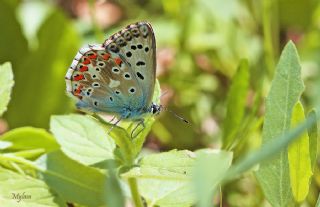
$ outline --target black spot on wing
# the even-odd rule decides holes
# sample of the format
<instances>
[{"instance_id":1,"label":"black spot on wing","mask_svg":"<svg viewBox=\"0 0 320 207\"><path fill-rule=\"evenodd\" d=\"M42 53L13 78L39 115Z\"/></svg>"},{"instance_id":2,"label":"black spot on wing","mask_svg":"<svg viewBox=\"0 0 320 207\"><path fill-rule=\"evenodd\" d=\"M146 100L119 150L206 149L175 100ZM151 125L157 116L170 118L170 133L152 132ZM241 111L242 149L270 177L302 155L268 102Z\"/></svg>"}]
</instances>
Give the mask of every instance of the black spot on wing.
<instances>
[{"instance_id":1,"label":"black spot on wing","mask_svg":"<svg viewBox=\"0 0 320 207\"><path fill-rule=\"evenodd\" d=\"M136 73L138 77L139 78L142 80L144 80L144 76L139 72Z\"/></svg>"},{"instance_id":2,"label":"black spot on wing","mask_svg":"<svg viewBox=\"0 0 320 207\"><path fill-rule=\"evenodd\" d=\"M145 62L141 61L139 61L135 64L138 66L142 66L146 65Z\"/></svg>"}]
</instances>

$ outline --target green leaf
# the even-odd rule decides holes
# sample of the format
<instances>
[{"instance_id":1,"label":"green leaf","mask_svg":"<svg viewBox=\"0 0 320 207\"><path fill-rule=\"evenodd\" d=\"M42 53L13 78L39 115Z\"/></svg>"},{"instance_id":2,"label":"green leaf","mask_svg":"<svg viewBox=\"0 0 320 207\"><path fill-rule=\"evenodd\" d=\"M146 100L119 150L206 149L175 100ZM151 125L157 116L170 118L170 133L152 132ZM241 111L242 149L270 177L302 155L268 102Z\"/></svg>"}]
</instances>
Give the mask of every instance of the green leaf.
<instances>
[{"instance_id":1,"label":"green leaf","mask_svg":"<svg viewBox=\"0 0 320 207\"><path fill-rule=\"evenodd\" d=\"M232 82L228 96L227 103L227 112L223 127L223 149L229 149L233 143L236 137L236 133L237 133L241 124L245 110L249 83L249 68L247 60L242 60L234 77Z\"/></svg>"},{"instance_id":2,"label":"green leaf","mask_svg":"<svg viewBox=\"0 0 320 207\"><path fill-rule=\"evenodd\" d=\"M236 178L241 174L253 167L255 165L264 161L269 161L275 157L293 141L299 138L305 131L309 129L318 121L320 117L309 116L304 122L300 124L295 128L286 133L278 135L278 136L262 146L261 149L257 150L246 155L243 159L231 166L230 170L227 173L225 177L225 182ZM320 110L318 107L317 111Z\"/></svg>"},{"instance_id":3,"label":"green leaf","mask_svg":"<svg viewBox=\"0 0 320 207\"><path fill-rule=\"evenodd\" d=\"M44 179L48 185L64 199L70 202L75 202L82 205L91 206L101 206L104 202L104 197L106 193L105 189L106 177L102 172L97 169L85 166L77 162L70 159L66 156L60 151L56 151L48 154L47 157L41 157L46 159L39 160L39 162L42 161L46 168L43 172Z\"/></svg>"},{"instance_id":4,"label":"green leaf","mask_svg":"<svg viewBox=\"0 0 320 207\"><path fill-rule=\"evenodd\" d=\"M11 151L22 150L43 149L44 149L44 152L50 152L58 149L60 147L59 146L52 135L45 130L44 129L29 127L23 127L15 129L9 131L1 136L0 135L0 140L2 141L6 141L11 143L11 147L6 148Z\"/></svg>"},{"instance_id":5,"label":"green leaf","mask_svg":"<svg viewBox=\"0 0 320 207\"><path fill-rule=\"evenodd\" d=\"M108 172L108 176L105 189L106 189L105 202L108 205L106 206L115 207L124 207L125 205L125 199L121 188L120 183L115 171L116 167L115 163L111 162L110 161L107 165Z\"/></svg>"},{"instance_id":6,"label":"green leaf","mask_svg":"<svg viewBox=\"0 0 320 207\"><path fill-rule=\"evenodd\" d=\"M317 202L315 206L316 207L320 207L320 193L318 196Z\"/></svg>"},{"instance_id":7,"label":"green leaf","mask_svg":"<svg viewBox=\"0 0 320 207\"><path fill-rule=\"evenodd\" d=\"M1 185L0 192L0 200L1 206L12 206L35 207L54 207L59 205L54 202L56 195L53 195L51 191L48 187L45 182L26 175L21 175L6 169L0 167L0 181ZM22 199L20 200L18 199L18 194ZM17 198L13 198L13 196L17 197Z\"/></svg>"},{"instance_id":8,"label":"green leaf","mask_svg":"<svg viewBox=\"0 0 320 207\"><path fill-rule=\"evenodd\" d=\"M50 128L52 132L61 146L62 151L68 156L73 159L85 165L91 165L105 160L114 158L113 153L116 146L112 138L108 135L106 131L100 124L90 117L81 115L72 114L70 115L52 116L50 124Z\"/></svg>"},{"instance_id":9,"label":"green leaf","mask_svg":"<svg viewBox=\"0 0 320 207\"><path fill-rule=\"evenodd\" d=\"M291 116L292 110L295 104L299 99L304 87L301 77L301 69L297 52L294 44L290 41L285 47L281 55L271 87L269 94L266 100L266 111L262 137L263 146L264 145L280 135L287 132L290 127ZM283 151L273 159L270 162L261 164L260 168L256 175L266 197L269 202L274 206L288 206L292 201L292 195L290 187L289 167L288 160L287 150L283 148Z\"/></svg>"},{"instance_id":10,"label":"green leaf","mask_svg":"<svg viewBox=\"0 0 320 207\"><path fill-rule=\"evenodd\" d=\"M318 147L318 141L317 143L318 135L318 130L317 123L314 123L310 129L308 130L309 140L309 146L310 156L312 171L314 171L314 167L316 162ZM314 119L318 118L315 110L312 110L312 111L308 113L308 118L309 116L312 117Z\"/></svg>"},{"instance_id":11,"label":"green leaf","mask_svg":"<svg viewBox=\"0 0 320 207\"><path fill-rule=\"evenodd\" d=\"M196 195L197 195L197 200L199 200L198 207L207 207L212 206L212 197L215 190L224 177L224 176L231 164L233 155L232 152L212 150L201 150L196 152L197 156L196 161L194 165L194 172L193 177Z\"/></svg>"},{"instance_id":12,"label":"green leaf","mask_svg":"<svg viewBox=\"0 0 320 207\"><path fill-rule=\"evenodd\" d=\"M162 207L170 207L191 206L195 201L195 196L191 186L191 175L195 159L195 153L186 150L180 151L172 150L172 151L145 156L139 163L139 167L132 168L129 172L122 174L122 177L127 178L136 178L138 181L139 190L141 194L146 200L149 206L158 205Z\"/></svg>"},{"instance_id":13,"label":"green leaf","mask_svg":"<svg viewBox=\"0 0 320 207\"><path fill-rule=\"evenodd\" d=\"M294 197L297 202L302 202L306 197L308 193L309 189L309 180L312 174L309 150L309 138L306 130L299 138L289 145L288 150L289 167L290 175L290 180L292 192ZM293 109L291 121L291 127L294 128L300 123L305 120L304 112L303 107L300 101L296 103Z\"/></svg>"},{"instance_id":14,"label":"green leaf","mask_svg":"<svg viewBox=\"0 0 320 207\"><path fill-rule=\"evenodd\" d=\"M11 63L7 62L1 65L0 66L0 108L0 117L1 117L3 113L7 110L7 106L10 100L11 91L14 84L13 78L13 74L12 70Z\"/></svg>"},{"instance_id":15,"label":"green leaf","mask_svg":"<svg viewBox=\"0 0 320 207\"><path fill-rule=\"evenodd\" d=\"M49 119L52 114L64 114L70 111L72 107L70 99L65 95L65 82L64 77L67 70L79 47L79 37L71 22L59 11L54 10L43 23L37 34L39 47L28 55L24 60L19 60L20 64L14 68L15 76L15 87L12 96L12 100L9 105L9 109L6 115L10 127L14 128L27 125L31 126L48 128ZM14 49L8 46L6 49L11 48L10 51ZM25 57L25 54L20 55Z\"/></svg>"}]
</instances>

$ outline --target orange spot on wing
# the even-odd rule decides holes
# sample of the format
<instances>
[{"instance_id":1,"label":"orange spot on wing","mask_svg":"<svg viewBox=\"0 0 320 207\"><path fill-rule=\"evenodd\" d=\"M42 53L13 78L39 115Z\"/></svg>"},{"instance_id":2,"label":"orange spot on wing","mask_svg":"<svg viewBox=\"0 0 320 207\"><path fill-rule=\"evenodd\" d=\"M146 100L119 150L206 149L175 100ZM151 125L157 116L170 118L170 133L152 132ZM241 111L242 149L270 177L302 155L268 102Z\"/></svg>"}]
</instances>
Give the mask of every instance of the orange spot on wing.
<instances>
[{"instance_id":1,"label":"orange spot on wing","mask_svg":"<svg viewBox=\"0 0 320 207\"><path fill-rule=\"evenodd\" d=\"M114 60L116 64L120 66L122 62L121 58L115 58Z\"/></svg>"},{"instance_id":2,"label":"orange spot on wing","mask_svg":"<svg viewBox=\"0 0 320 207\"><path fill-rule=\"evenodd\" d=\"M81 67L80 70L79 68L80 72L88 71L88 67L86 66Z\"/></svg>"},{"instance_id":3,"label":"orange spot on wing","mask_svg":"<svg viewBox=\"0 0 320 207\"><path fill-rule=\"evenodd\" d=\"M82 63L86 65L91 63L90 59L87 58L86 57Z\"/></svg>"},{"instance_id":4,"label":"orange spot on wing","mask_svg":"<svg viewBox=\"0 0 320 207\"><path fill-rule=\"evenodd\" d=\"M81 92L81 89L84 87L81 85L75 90L74 94L75 96L79 96Z\"/></svg>"},{"instance_id":5,"label":"orange spot on wing","mask_svg":"<svg viewBox=\"0 0 320 207\"><path fill-rule=\"evenodd\" d=\"M88 57L91 59L96 59L97 58L97 54L93 54Z\"/></svg>"},{"instance_id":6,"label":"orange spot on wing","mask_svg":"<svg viewBox=\"0 0 320 207\"><path fill-rule=\"evenodd\" d=\"M107 54L103 55L103 59L106 60L108 60L109 59L111 55L109 53L105 53Z\"/></svg>"},{"instance_id":7,"label":"orange spot on wing","mask_svg":"<svg viewBox=\"0 0 320 207\"><path fill-rule=\"evenodd\" d=\"M79 74L73 77L74 82L75 81L83 80L84 79L84 75L80 74Z\"/></svg>"}]
</instances>

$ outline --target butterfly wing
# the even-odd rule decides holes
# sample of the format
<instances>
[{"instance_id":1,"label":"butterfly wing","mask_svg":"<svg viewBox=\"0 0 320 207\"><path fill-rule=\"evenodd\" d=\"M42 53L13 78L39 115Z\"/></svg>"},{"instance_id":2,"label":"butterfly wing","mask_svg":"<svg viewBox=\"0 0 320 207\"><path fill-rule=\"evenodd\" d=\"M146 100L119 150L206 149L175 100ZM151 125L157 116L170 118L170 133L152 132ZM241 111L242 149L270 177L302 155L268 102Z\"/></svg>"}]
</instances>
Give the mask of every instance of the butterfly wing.
<instances>
[{"instance_id":1,"label":"butterfly wing","mask_svg":"<svg viewBox=\"0 0 320 207\"><path fill-rule=\"evenodd\" d=\"M150 107L152 100L155 83L156 69L156 45L154 33L152 28L150 24L145 22L137 22L137 23L129 25L124 29L113 35L108 39L107 39L103 45L105 46L107 50L117 53L123 60L128 67L132 75L134 80L137 82L137 86L141 89L142 93L142 97L137 96L133 96L131 101L134 105L135 108L141 108L145 109Z\"/></svg>"},{"instance_id":2,"label":"butterfly wing","mask_svg":"<svg viewBox=\"0 0 320 207\"><path fill-rule=\"evenodd\" d=\"M125 79L127 84L132 86L136 85L136 81L130 78L126 78L128 74L131 74L126 64L125 65L119 55L111 52L106 52L105 48L101 45L90 46L80 49L66 75L66 81L67 91L69 95L77 100L77 106L80 110L94 112L104 112L119 115L121 114L126 105L131 104L127 101L127 97L133 96L132 92L127 90L120 84L124 84L122 79ZM142 96L142 91L138 88L134 90L134 95Z\"/></svg>"},{"instance_id":3,"label":"butterfly wing","mask_svg":"<svg viewBox=\"0 0 320 207\"><path fill-rule=\"evenodd\" d=\"M155 83L155 71L156 67L155 52L155 38L151 26L147 23L140 22L129 26L107 39L104 44L100 45L89 46L81 49L76 56L66 75L66 79L67 91L69 95L77 100L77 107L82 110L94 112L105 112L125 117L128 111L135 112L138 116L145 111L151 104L152 97Z\"/></svg>"}]
</instances>

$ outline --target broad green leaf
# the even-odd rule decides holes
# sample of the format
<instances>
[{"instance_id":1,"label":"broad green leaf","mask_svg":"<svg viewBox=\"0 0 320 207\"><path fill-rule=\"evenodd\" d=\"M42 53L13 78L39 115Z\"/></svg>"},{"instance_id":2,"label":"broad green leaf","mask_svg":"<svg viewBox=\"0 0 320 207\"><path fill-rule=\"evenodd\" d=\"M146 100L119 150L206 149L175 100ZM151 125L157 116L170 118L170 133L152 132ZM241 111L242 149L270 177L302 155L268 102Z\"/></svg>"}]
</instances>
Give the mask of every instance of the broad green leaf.
<instances>
[{"instance_id":1,"label":"broad green leaf","mask_svg":"<svg viewBox=\"0 0 320 207\"><path fill-rule=\"evenodd\" d=\"M44 157L38 162L42 161L45 166L45 170L43 172L44 179L50 188L57 192L61 197L70 202L74 202L82 205L91 206L101 206L104 202L104 197L106 193L105 189L106 177L102 172L97 169L91 167L85 166L77 162L72 160L66 156L60 151L56 151L48 154L47 157Z\"/></svg>"},{"instance_id":2,"label":"broad green leaf","mask_svg":"<svg viewBox=\"0 0 320 207\"><path fill-rule=\"evenodd\" d=\"M14 84L13 78L13 74L12 70L11 63L8 62L1 65L0 66L0 108L0 117L1 117L3 113L7 110L7 106L10 100L11 92L12 88Z\"/></svg>"},{"instance_id":3,"label":"broad green leaf","mask_svg":"<svg viewBox=\"0 0 320 207\"><path fill-rule=\"evenodd\" d=\"M227 112L223 127L223 149L227 149L231 147L236 137L236 134L241 124L245 110L246 102L249 83L249 68L247 60L242 60L234 77L229 91L227 102Z\"/></svg>"},{"instance_id":4,"label":"broad green leaf","mask_svg":"<svg viewBox=\"0 0 320 207\"><path fill-rule=\"evenodd\" d=\"M207 207L212 206L212 197L215 190L224 177L224 176L231 164L233 155L232 152L223 151L207 150L201 150L196 152L197 157L194 166L194 171L193 178L195 190L197 196L197 200L199 201L197 206L202 207Z\"/></svg>"},{"instance_id":5,"label":"broad green leaf","mask_svg":"<svg viewBox=\"0 0 320 207\"><path fill-rule=\"evenodd\" d=\"M7 149L11 151L14 150L22 150L43 149L45 153L56 150L60 147L59 146L52 135L45 130L44 129L29 127L20 127L22 128L17 128L9 131L1 136L0 135L0 140L2 141L6 141L11 143L11 146Z\"/></svg>"},{"instance_id":6,"label":"broad green leaf","mask_svg":"<svg viewBox=\"0 0 320 207\"><path fill-rule=\"evenodd\" d=\"M0 181L1 185L0 190L0 202L1 206L5 206L10 207L10 206L35 207L58 207L59 205L55 203L56 195L52 194L51 190L48 187L45 182L26 175L21 175L9 170L0 167ZM18 196L19 194L22 200L19 200Z\"/></svg>"},{"instance_id":7,"label":"broad green leaf","mask_svg":"<svg viewBox=\"0 0 320 207\"><path fill-rule=\"evenodd\" d=\"M294 197L297 202L302 202L306 197L308 193L309 189L309 180L312 174L309 150L309 138L306 130L299 138L289 145L288 150L289 167L290 175L290 180L292 192ZM300 101L294 106L292 114L291 123L292 128L296 127L297 125L305 120L304 111L303 107Z\"/></svg>"},{"instance_id":8,"label":"broad green leaf","mask_svg":"<svg viewBox=\"0 0 320 207\"><path fill-rule=\"evenodd\" d=\"M304 87L301 77L301 69L297 52L294 44L290 41L285 47L281 55L271 87L270 91L266 100L266 111L262 136L262 146L288 131L290 127L291 117L292 110L295 104L299 99ZM257 178L268 201L274 206L288 206L292 201L292 195L290 185L289 168L287 150L283 149L281 153L268 162L260 165L260 169L256 174Z\"/></svg>"},{"instance_id":9,"label":"broad green leaf","mask_svg":"<svg viewBox=\"0 0 320 207\"><path fill-rule=\"evenodd\" d=\"M309 148L310 156L312 171L314 171L314 167L316 162L318 147L318 140L317 142L318 136L318 130L317 123L314 123L310 129L308 130L309 140ZM317 117L316 111L314 110L312 110L312 111L308 113L308 117L310 116L314 118L312 119L316 119Z\"/></svg>"},{"instance_id":10,"label":"broad green leaf","mask_svg":"<svg viewBox=\"0 0 320 207\"><path fill-rule=\"evenodd\" d=\"M25 60L19 60L20 64L14 68L15 76L15 87L12 96L12 100L9 105L6 115L9 125L13 128L27 125L37 127L43 127L48 128L49 119L52 114L63 114L70 111L72 107L70 99L65 95L65 83L64 76L74 57L79 47L79 37L71 22L60 12L53 8L53 11L42 24L37 34L39 47L34 51L27 55L23 54L20 56L26 56ZM11 47L7 47L7 52L12 50L16 52L20 50L15 50Z\"/></svg>"},{"instance_id":11,"label":"broad green leaf","mask_svg":"<svg viewBox=\"0 0 320 207\"><path fill-rule=\"evenodd\" d=\"M136 178L138 181L139 190L141 194L146 200L149 206L158 205L162 207L178 207L191 206L195 201L195 196L191 186L191 175L195 159L195 153L186 150L180 151L172 150L172 151L145 156L139 163L139 167L133 168L128 172L121 175L125 178Z\"/></svg>"},{"instance_id":12,"label":"broad green leaf","mask_svg":"<svg viewBox=\"0 0 320 207\"><path fill-rule=\"evenodd\" d=\"M225 182L237 178L241 174L255 166L257 164L269 161L275 157L293 141L299 138L305 131L309 129L318 121L320 117L308 116L306 120L302 123L297 126L296 128L292 129L286 133L278 135L278 136L269 142L263 145L260 149L250 153L241 160L233 165L232 165L230 169L226 174L225 179L224 177Z\"/></svg>"},{"instance_id":13,"label":"broad green leaf","mask_svg":"<svg viewBox=\"0 0 320 207\"><path fill-rule=\"evenodd\" d=\"M105 188L106 189L105 202L108 205L106 206L115 207L124 207L125 205L125 200L120 184L119 179L117 176L115 171L116 167L115 163L111 162L110 161L107 165L108 175Z\"/></svg>"},{"instance_id":14,"label":"broad green leaf","mask_svg":"<svg viewBox=\"0 0 320 207\"><path fill-rule=\"evenodd\" d=\"M145 119L145 126L141 132L132 140L133 149L134 157L135 157L139 154L148 135L155 120L155 118L153 117L149 117ZM140 128L136 129L139 130L140 130Z\"/></svg>"},{"instance_id":15,"label":"broad green leaf","mask_svg":"<svg viewBox=\"0 0 320 207\"><path fill-rule=\"evenodd\" d=\"M100 124L90 117L81 115L71 114L73 115L68 115L54 116L51 118L50 127L51 130L60 145L63 152L72 159L73 159L85 165L91 165L105 160L114 158L113 153L116 146L112 138L108 135L106 131Z\"/></svg>"}]
</instances>

